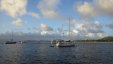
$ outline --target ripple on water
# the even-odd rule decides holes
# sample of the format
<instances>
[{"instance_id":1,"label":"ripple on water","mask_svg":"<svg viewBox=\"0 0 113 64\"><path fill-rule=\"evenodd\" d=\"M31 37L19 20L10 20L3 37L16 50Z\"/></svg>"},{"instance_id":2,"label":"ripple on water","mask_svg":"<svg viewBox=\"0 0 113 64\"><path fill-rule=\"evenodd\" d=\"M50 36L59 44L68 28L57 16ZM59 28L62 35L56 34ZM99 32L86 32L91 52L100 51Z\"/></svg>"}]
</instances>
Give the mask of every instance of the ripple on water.
<instances>
[{"instance_id":1,"label":"ripple on water","mask_svg":"<svg viewBox=\"0 0 113 64\"><path fill-rule=\"evenodd\" d=\"M0 51L4 51L0 53L0 64L113 64L113 44L77 44L77 46L73 47L64 48L50 47L49 48L50 44L24 44L18 45L20 44L13 45L13 44L11 45L0 45Z\"/></svg>"}]
</instances>

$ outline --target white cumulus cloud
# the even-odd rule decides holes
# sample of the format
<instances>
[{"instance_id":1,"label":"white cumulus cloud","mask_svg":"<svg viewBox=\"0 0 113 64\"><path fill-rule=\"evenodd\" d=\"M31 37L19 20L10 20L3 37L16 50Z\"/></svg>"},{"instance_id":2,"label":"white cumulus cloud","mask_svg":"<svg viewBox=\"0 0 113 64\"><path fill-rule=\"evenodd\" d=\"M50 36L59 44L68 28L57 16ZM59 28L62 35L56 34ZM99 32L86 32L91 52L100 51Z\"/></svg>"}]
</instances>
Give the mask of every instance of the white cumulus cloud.
<instances>
[{"instance_id":1,"label":"white cumulus cloud","mask_svg":"<svg viewBox=\"0 0 113 64\"><path fill-rule=\"evenodd\" d=\"M40 25L36 30L36 32L40 33L42 35L49 34L52 30L53 32L53 28L43 23L41 24Z\"/></svg>"},{"instance_id":2,"label":"white cumulus cloud","mask_svg":"<svg viewBox=\"0 0 113 64\"><path fill-rule=\"evenodd\" d=\"M23 15L26 14L26 10L27 0L0 0L0 10L3 11L4 11L9 15L13 17L15 17L19 15Z\"/></svg>"},{"instance_id":3,"label":"white cumulus cloud","mask_svg":"<svg viewBox=\"0 0 113 64\"><path fill-rule=\"evenodd\" d=\"M97 14L98 12L103 15L113 16L113 0L96 0L95 7L95 9L98 8L97 10Z\"/></svg>"},{"instance_id":4,"label":"white cumulus cloud","mask_svg":"<svg viewBox=\"0 0 113 64\"><path fill-rule=\"evenodd\" d=\"M19 18L18 18L13 21L12 22L13 25L18 26L22 26L23 25L23 21Z\"/></svg>"},{"instance_id":5,"label":"white cumulus cloud","mask_svg":"<svg viewBox=\"0 0 113 64\"><path fill-rule=\"evenodd\" d=\"M40 27L41 29L45 31L49 31L53 30L53 29L45 24L41 24Z\"/></svg>"},{"instance_id":6,"label":"white cumulus cloud","mask_svg":"<svg viewBox=\"0 0 113 64\"><path fill-rule=\"evenodd\" d=\"M92 6L90 6L92 5L86 2L85 2L82 4L77 5L77 7L76 8L79 13L82 13L80 14L87 16L85 15L89 16L87 15L91 16L94 16L95 14L95 12Z\"/></svg>"},{"instance_id":7,"label":"white cumulus cloud","mask_svg":"<svg viewBox=\"0 0 113 64\"><path fill-rule=\"evenodd\" d=\"M38 8L43 16L47 18L55 18L59 16L58 12L56 11L57 5L58 5L60 0L40 0L40 2L38 4Z\"/></svg>"},{"instance_id":8,"label":"white cumulus cloud","mask_svg":"<svg viewBox=\"0 0 113 64\"><path fill-rule=\"evenodd\" d=\"M75 25L73 22L74 26L72 29L73 33L72 35L75 35L77 37L92 38L101 38L106 36L106 33L102 30L103 26L97 21L85 21L79 20L79 22L76 21Z\"/></svg>"},{"instance_id":9,"label":"white cumulus cloud","mask_svg":"<svg viewBox=\"0 0 113 64\"><path fill-rule=\"evenodd\" d=\"M96 0L91 3L85 2L82 4L78 4L80 5L75 6L77 11L82 15L89 16L98 16L99 14L99 16L103 15L108 16L113 16L113 0Z\"/></svg>"}]
</instances>

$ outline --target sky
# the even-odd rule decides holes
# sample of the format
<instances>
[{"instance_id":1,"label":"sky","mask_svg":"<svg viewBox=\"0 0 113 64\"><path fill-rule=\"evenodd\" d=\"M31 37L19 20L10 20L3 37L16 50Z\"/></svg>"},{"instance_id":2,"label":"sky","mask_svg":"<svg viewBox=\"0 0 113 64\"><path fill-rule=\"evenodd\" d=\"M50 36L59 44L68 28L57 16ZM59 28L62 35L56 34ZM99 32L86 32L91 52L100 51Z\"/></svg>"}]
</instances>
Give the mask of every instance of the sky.
<instances>
[{"instance_id":1,"label":"sky","mask_svg":"<svg viewBox=\"0 0 113 64\"><path fill-rule=\"evenodd\" d=\"M67 38L68 40L69 30L68 32L69 20L70 22L70 33L71 37L69 38L78 39L95 39L102 38L108 36L113 36L113 4L113 0L0 0L0 35L1 39L5 38L13 32L14 32L15 36L20 36L27 39L27 38L30 39L32 38L28 38L28 36L41 39L43 38L40 36L45 36L45 38L50 39L56 38L60 38L60 36L64 35L65 40Z\"/></svg>"}]
</instances>

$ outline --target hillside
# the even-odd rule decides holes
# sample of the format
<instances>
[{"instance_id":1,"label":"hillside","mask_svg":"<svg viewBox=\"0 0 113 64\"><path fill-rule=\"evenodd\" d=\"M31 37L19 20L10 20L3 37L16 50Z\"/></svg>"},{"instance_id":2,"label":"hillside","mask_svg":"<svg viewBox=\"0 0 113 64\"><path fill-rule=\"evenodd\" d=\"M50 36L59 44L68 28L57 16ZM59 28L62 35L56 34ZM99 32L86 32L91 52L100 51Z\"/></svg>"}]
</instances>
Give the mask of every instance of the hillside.
<instances>
[{"instance_id":1,"label":"hillside","mask_svg":"<svg viewBox=\"0 0 113 64\"><path fill-rule=\"evenodd\" d=\"M75 40L75 42L113 42L113 37L111 36L107 36L109 37L100 38L102 39L92 40Z\"/></svg>"},{"instance_id":2,"label":"hillside","mask_svg":"<svg viewBox=\"0 0 113 64\"><path fill-rule=\"evenodd\" d=\"M101 39L98 40L113 40L113 36L107 36L109 37L105 37Z\"/></svg>"}]
</instances>

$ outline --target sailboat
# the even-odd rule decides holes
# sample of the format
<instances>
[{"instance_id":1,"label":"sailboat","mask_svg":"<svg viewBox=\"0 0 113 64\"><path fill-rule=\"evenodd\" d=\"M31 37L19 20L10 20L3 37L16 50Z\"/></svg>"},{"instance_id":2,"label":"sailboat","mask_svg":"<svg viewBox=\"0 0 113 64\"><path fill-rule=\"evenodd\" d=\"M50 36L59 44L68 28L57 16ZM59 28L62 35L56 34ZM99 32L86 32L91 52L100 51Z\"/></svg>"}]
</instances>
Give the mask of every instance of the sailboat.
<instances>
[{"instance_id":1,"label":"sailboat","mask_svg":"<svg viewBox=\"0 0 113 64\"><path fill-rule=\"evenodd\" d=\"M8 41L4 44L16 44L17 42L13 40L13 31L12 33L12 37L11 41Z\"/></svg>"},{"instance_id":2,"label":"sailboat","mask_svg":"<svg viewBox=\"0 0 113 64\"><path fill-rule=\"evenodd\" d=\"M75 46L74 42L70 40L70 17L69 20L69 33L68 37L69 35L69 40L68 41L60 40L52 41L51 44L52 42L52 46L63 47L71 47ZM64 34L64 33L63 32L63 34Z\"/></svg>"}]
</instances>

